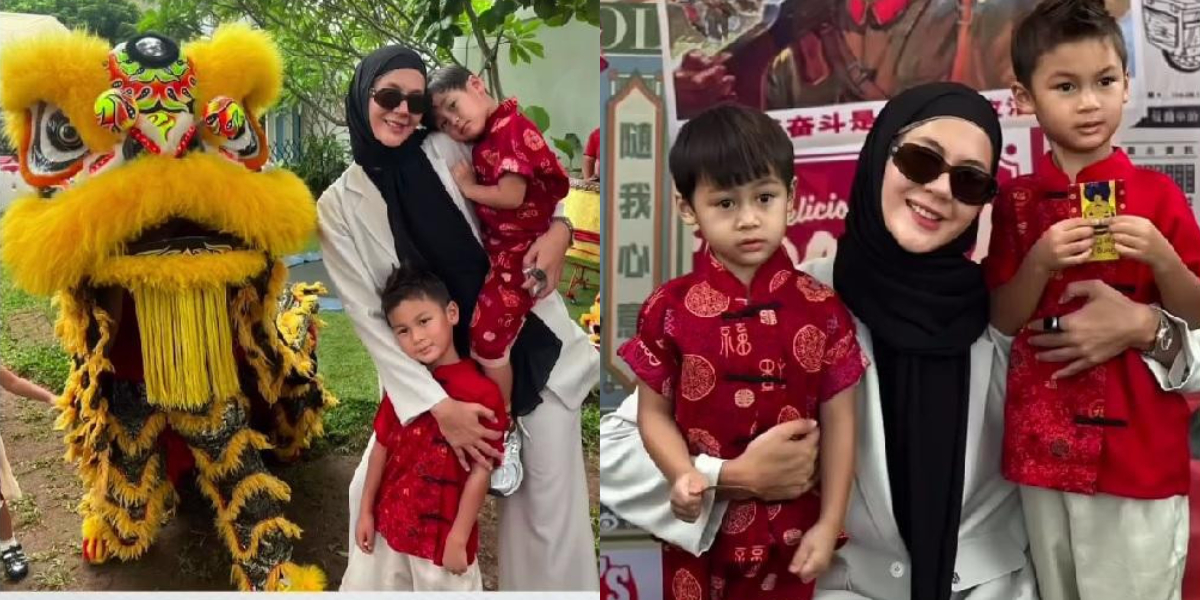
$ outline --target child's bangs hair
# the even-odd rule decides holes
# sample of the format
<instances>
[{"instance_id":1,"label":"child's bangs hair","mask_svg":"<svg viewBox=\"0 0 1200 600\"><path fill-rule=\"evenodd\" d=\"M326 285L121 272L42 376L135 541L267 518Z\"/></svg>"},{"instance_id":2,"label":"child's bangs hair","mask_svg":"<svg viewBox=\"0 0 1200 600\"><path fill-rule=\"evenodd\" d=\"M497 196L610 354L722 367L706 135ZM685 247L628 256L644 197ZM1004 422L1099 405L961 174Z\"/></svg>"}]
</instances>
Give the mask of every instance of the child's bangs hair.
<instances>
[{"instance_id":1,"label":"child's bangs hair","mask_svg":"<svg viewBox=\"0 0 1200 600\"><path fill-rule=\"evenodd\" d=\"M381 298L381 306L386 320L388 313L402 302L408 300L428 299L443 307L448 306L451 300L450 293L442 280L430 271L403 265L394 269L380 294Z\"/></svg>"},{"instance_id":2,"label":"child's bangs hair","mask_svg":"<svg viewBox=\"0 0 1200 600\"><path fill-rule=\"evenodd\" d=\"M669 154L669 165L676 187L685 200L690 204L696 188L702 182L714 187L725 189L743 185L764 177L776 176L789 188L794 177L794 154L791 140L779 124L772 118L762 112L738 105L726 104L709 109L683 125Z\"/></svg>"},{"instance_id":3,"label":"child's bangs hair","mask_svg":"<svg viewBox=\"0 0 1200 600\"><path fill-rule=\"evenodd\" d=\"M1044 0L1036 5L1033 9L1016 27L1011 41L1011 58L1014 74L1018 82L1028 89L1032 84L1032 76L1041 57L1062 44L1087 40L1101 40L1109 43L1118 55L1123 70L1128 70L1128 53L1125 40L1119 24L1108 12L1102 0Z\"/></svg>"},{"instance_id":4,"label":"child's bangs hair","mask_svg":"<svg viewBox=\"0 0 1200 600\"><path fill-rule=\"evenodd\" d=\"M471 71L464 67L457 65L452 65L439 68L430 74L427 84L427 93L431 96L440 93L466 89L469 80L472 75Z\"/></svg>"}]
</instances>

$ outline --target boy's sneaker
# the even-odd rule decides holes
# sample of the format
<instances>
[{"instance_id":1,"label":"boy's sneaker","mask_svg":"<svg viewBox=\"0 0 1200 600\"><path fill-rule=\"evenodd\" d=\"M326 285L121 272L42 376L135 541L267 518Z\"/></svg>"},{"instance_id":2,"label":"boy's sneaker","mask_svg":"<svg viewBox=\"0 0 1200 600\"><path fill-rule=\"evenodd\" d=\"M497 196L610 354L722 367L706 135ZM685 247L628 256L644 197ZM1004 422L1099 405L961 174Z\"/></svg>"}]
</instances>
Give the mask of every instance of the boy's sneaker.
<instances>
[{"instance_id":1,"label":"boy's sneaker","mask_svg":"<svg viewBox=\"0 0 1200 600\"><path fill-rule=\"evenodd\" d=\"M5 578L13 582L19 581L25 578L28 573L28 559L19 543L0 552L0 559L3 562Z\"/></svg>"},{"instance_id":2,"label":"boy's sneaker","mask_svg":"<svg viewBox=\"0 0 1200 600\"><path fill-rule=\"evenodd\" d=\"M514 419L516 427L507 433L504 445L504 453L502 463L491 472L489 493L494 496L505 497L510 496L518 490L523 480L523 466L521 462L522 435L529 436L520 419Z\"/></svg>"}]
</instances>

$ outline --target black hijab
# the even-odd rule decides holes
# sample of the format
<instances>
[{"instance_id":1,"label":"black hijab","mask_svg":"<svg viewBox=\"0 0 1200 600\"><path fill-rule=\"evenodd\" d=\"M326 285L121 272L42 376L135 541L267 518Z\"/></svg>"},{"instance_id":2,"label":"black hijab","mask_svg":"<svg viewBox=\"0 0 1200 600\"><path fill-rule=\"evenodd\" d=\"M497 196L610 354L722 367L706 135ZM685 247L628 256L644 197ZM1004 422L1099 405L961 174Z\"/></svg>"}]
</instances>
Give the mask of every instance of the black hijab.
<instances>
[{"instance_id":1,"label":"black hijab","mask_svg":"<svg viewBox=\"0 0 1200 600\"><path fill-rule=\"evenodd\" d=\"M468 356L470 323L476 301L489 268L489 259L421 147L428 132L420 128L398 147L389 148L374 138L369 119L370 90L377 78L394 69L413 69L425 77L426 69L421 57L408 47L393 45L379 49L366 57L357 66L346 101L346 113L354 161L363 168L385 200L398 260L430 270L442 279L461 311L461 319L455 330L455 345L461 356ZM562 343L537 316L530 313L512 348L510 359L514 376L512 405L515 415L528 415L540 402L540 394L559 355Z\"/></svg>"},{"instance_id":2,"label":"black hijab","mask_svg":"<svg viewBox=\"0 0 1200 600\"><path fill-rule=\"evenodd\" d=\"M962 502L967 421L971 377L970 348L983 332L988 322L988 296L980 267L965 256L977 236L977 221L953 241L931 252L916 255L903 249L884 225L880 191L893 140L907 127L937 117L955 117L977 124L991 140L993 174L1001 151L1001 130L991 103L969 87L954 83L932 83L911 88L890 100L879 115L861 150L852 189L845 234L840 238L834 266L834 286L847 306L870 330L879 381L893 513L911 558L911 597L915 600L946 600L951 594Z\"/></svg>"}]
</instances>

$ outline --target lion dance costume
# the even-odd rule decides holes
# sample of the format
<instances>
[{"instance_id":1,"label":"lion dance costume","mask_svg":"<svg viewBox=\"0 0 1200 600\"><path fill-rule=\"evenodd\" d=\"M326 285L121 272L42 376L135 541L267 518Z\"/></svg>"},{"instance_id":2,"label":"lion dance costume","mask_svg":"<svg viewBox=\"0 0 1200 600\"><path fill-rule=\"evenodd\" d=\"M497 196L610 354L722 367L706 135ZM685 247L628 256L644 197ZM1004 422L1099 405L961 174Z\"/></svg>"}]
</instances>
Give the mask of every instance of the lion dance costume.
<instances>
[{"instance_id":1,"label":"lion dance costume","mask_svg":"<svg viewBox=\"0 0 1200 600\"><path fill-rule=\"evenodd\" d=\"M317 286L286 286L287 270L279 258L302 247L316 229L315 201L301 180L287 171L265 168L269 150L257 119L281 90L281 57L264 33L232 25L184 48L164 37L148 33L114 47L83 33L40 36L9 47L0 58L0 95L9 137L19 149L22 176L38 193L14 202L2 222L3 258L16 284L32 293L56 296L60 312L55 331L73 363L58 409L69 461L75 462L87 490L81 504L84 557L91 561L132 560L144 554L175 509L179 476L195 467L198 488L216 509L216 529L232 555L232 580L243 590L322 589L325 579L319 568L291 562L292 545L301 529L282 514L291 489L263 467L262 450L293 460L322 431L321 414L335 402L317 379L314 359Z\"/></svg>"}]
</instances>

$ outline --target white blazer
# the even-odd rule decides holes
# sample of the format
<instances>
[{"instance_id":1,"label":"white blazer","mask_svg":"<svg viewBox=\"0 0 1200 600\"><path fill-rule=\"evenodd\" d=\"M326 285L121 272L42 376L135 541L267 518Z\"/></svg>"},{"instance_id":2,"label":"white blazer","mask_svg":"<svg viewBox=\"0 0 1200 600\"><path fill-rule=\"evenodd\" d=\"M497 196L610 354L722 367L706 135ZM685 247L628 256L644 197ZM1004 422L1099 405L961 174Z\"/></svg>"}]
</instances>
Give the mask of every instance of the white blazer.
<instances>
[{"instance_id":1,"label":"white blazer","mask_svg":"<svg viewBox=\"0 0 1200 600\"><path fill-rule=\"evenodd\" d=\"M407 423L448 396L428 369L402 352L382 312L379 294L392 270L398 263L386 206L381 194L359 165L350 166L322 195L317 203L321 248L325 264L356 332L374 362L382 387L390 399L401 422ZM554 293L534 304L533 311L562 342L561 352L547 382L547 389L573 410L578 408L599 379L599 356L582 329L571 320L561 296ZM450 196L479 240L479 223L474 211L461 194L450 173L450 166L470 159L469 148L438 132L426 138L422 147Z\"/></svg>"},{"instance_id":2,"label":"white blazer","mask_svg":"<svg viewBox=\"0 0 1200 600\"><path fill-rule=\"evenodd\" d=\"M953 587L955 598L975 600L1036 600L1037 594L1031 566L1026 557L1027 541L1018 492L1000 473L1006 377L1011 339L990 328L971 347L971 373L962 512ZM910 561L894 519L888 478L877 371L871 366L855 391L858 403L857 462L845 527L850 541L839 550L829 571L818 582L817 600L908 600ZM702 515L694 524L674 519L669 507L670 488L645 451L636 428L636 393L601 421L600 485L602 503L626 521L696 554L708 548L722 520L726 504L707 495ZM1194 332L1170 373L1160 367L1154 371L1166 389L1200 390L1200 369L1192 368L1200 351L1200 332ZM827 284L832 282L832 258L808 261L800 268ZM716 482L722 460L700 455L694 464L712 482ZM856 318L858 339L868 357L874 356L870 333Z\"/></svg>"}]
</instances>

